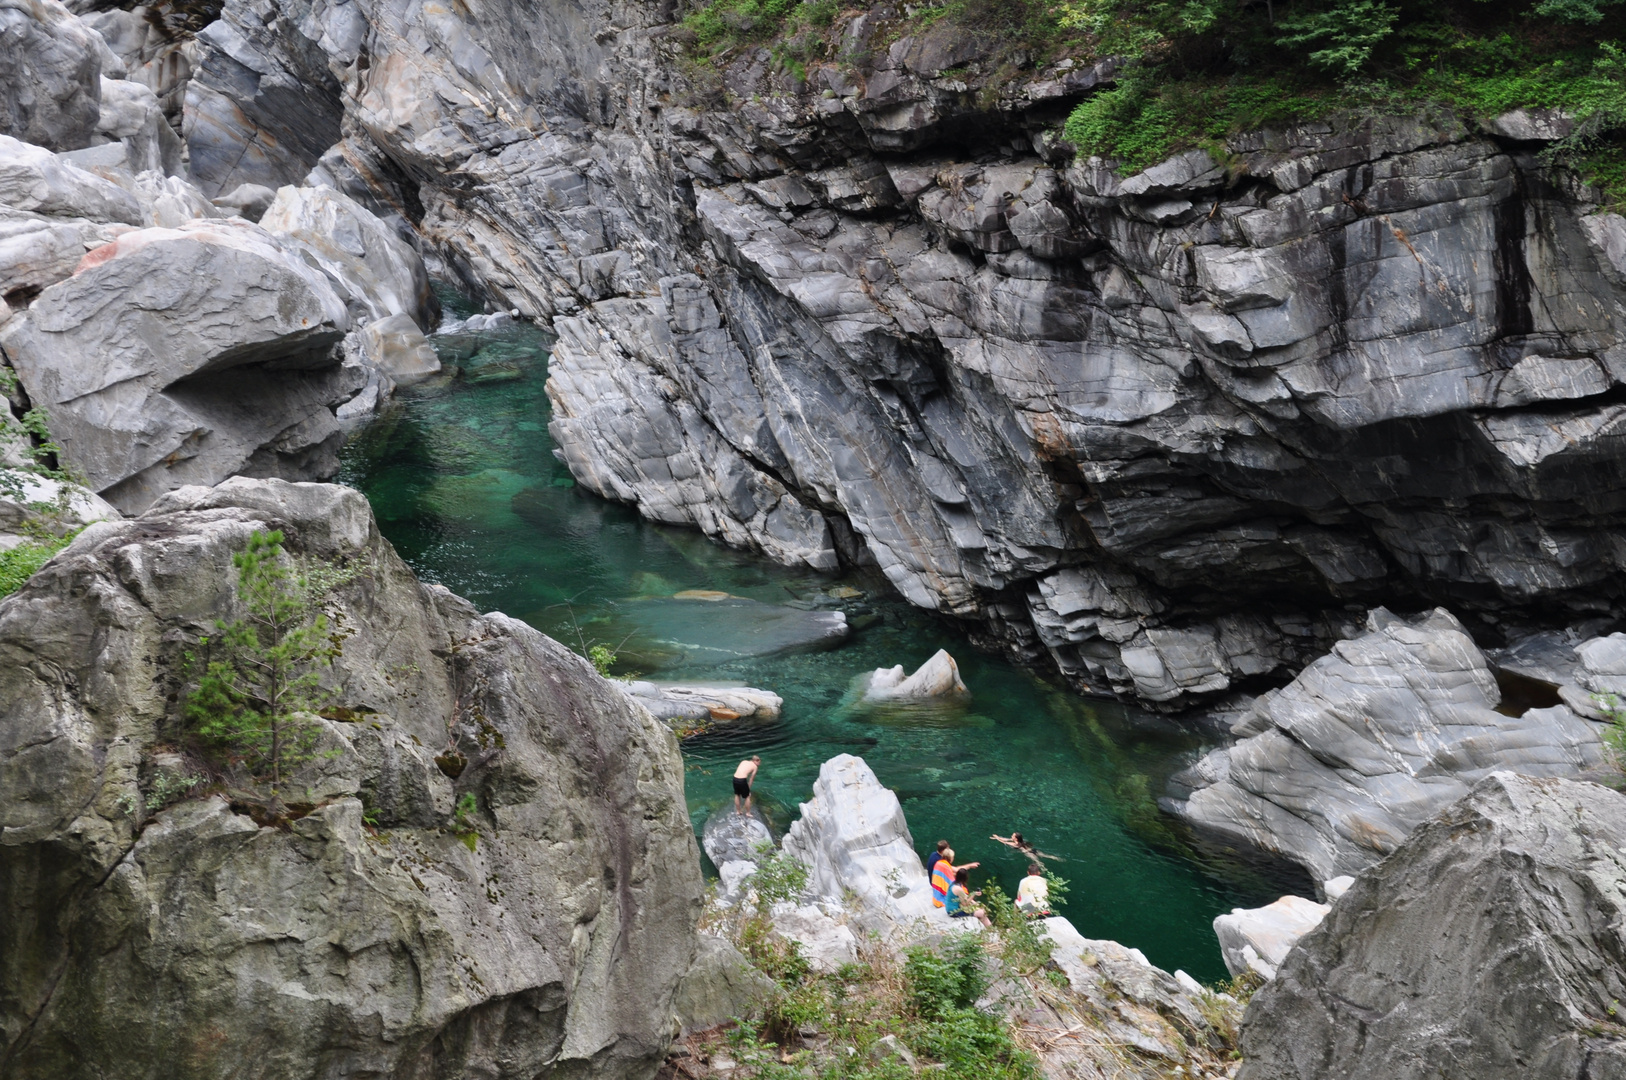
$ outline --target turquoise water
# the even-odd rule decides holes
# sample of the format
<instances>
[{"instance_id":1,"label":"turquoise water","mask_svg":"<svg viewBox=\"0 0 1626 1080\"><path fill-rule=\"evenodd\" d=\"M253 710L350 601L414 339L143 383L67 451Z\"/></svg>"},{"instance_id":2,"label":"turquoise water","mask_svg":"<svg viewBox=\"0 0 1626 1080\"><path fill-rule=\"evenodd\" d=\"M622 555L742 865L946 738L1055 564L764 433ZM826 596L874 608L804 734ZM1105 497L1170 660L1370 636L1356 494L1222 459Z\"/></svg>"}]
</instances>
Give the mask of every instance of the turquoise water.
<instances>
[{"instance_id":1,"label":"turquoise water","mask_svg":"<svg viewBox=\"0 0 1626 1080\"><path fill-rule=\"evenodd\" d=\"M547 430L546 339L524 326L498 334L436 336L437 349L460 374L406 392L346 447L343 480L368 494L385 534L422 577L443 583L485 610L502 610L581 650L598 642L618 649L617 671L664 679L724 679L772 690L785 698L784 714L773 722L738 722L686 740L687 795L697 829L714 809L731 801L729 778L738 759L756 753L764 758L758 788L780 828L808 796L821 761L843 751L861 755L900 796L919 850L944 837L1013 893L1025 862L987 837L1017 829L1042 850L1064 857L1055 867L1072 884L1066 913L1084 934L1140 948L1157 964L1211 981L1225 976L1210 922L1230 907L1275 898L1268 888L1231 867L1199 864L1152 804L1167 774L1192 760L1201 744L1167 722L1112 703L1082 699L1002 660L976 651L958 630L889 596L883 579L801 572L720 547L693 531L650 525L629 509L581 491L554 457ZM865 711L851 704L853 679L876 666L917 666L940 647L954 654L973 696L966 705L930 710ZM834 649L737 656L765 638L748 605L672 600L674 592L713 589L770 605L782 616L800 609L842 609L855 630Z\"/></svg>"}]
</instances>

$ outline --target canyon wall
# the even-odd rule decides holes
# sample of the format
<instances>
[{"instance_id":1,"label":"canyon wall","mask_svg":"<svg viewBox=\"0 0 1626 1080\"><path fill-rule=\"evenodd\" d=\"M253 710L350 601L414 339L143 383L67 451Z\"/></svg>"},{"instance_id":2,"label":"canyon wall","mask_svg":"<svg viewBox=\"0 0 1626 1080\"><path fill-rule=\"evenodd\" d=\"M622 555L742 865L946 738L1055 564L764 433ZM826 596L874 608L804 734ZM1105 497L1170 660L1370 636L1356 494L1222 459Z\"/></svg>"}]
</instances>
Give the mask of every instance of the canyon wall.
<instances>
[{"instance_id":1,"label":"canyon wall","mask_svg":"<svg viewBox=\"0 0 1626 1080\"><path fill-rule=\"evenodd\" d=\"M200 184L272 180L307 166L411 229L436 259L502 307L554 322L554 434L576 478L595 491L786 562L875 564L910 601L961 619L1026 660L1047 657L1079 687L1170 708L1281 680L1354 628L1368 605L1446 603L1484 634L1614 615L1617 598L1622 340L1626 224L1536 157L1563 121L1517 113L1480 128L1452 117L1339 119L1232 138L1222 163L1197 150L1125 179L1055 141L1069 106L1112 77L1111 63L993 72L988 43L946 26L880 46L871 41L885 9L836 23L851 63L790 74L757 49L712 76L687 64L671 4L505 3L458 14L414 0L253 7L232 1L207 35L189 101L226 93L214 56L229 38L239 64L292 71L319 46L334 82L300 81L344 133L331 150L284 138L275 168L222 172L192 143ZM195 123L255 143L257 127L201 106Z\"/></svg>"}]
</instances>

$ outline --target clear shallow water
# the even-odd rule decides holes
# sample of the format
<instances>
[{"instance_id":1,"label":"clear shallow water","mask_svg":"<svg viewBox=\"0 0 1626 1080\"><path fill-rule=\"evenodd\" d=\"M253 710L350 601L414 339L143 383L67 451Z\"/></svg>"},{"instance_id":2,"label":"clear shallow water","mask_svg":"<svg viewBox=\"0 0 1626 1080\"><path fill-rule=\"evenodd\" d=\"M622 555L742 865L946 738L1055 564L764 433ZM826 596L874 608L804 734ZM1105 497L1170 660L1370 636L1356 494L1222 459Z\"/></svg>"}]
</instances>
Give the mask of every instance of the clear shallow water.
<instances>
[{"instance_id":1,"label":"clear shallow water","mask_svg":"<svg viewBox=\"0 0 1626 1080\"><path fill-rule=\"evenodd\" d=\"M650 525L629 509L578 490L547 437L546 338L523 325L497 334L436 336L445 363L461 365L461 376L410 390L347 446L342 480L367 493L385 535L422 577L447 585L485 610L503 610L578 648L600 642L619 649L618 670L661 679L729 680L773 690L785 699L783 716L772 723L737 723L685 742L688 802L697 830L714 809L730 802L729 777L741 756L763 755L758 791L781 829L810 794L820 762L843 751L861 755L901 799L919 850L949 838L962 861L977 860L1013 894L1025 861L987 837L1015 830L1064 861L1055 868L1072 883L1066 913L1083 934L1139 947L1157 964L1213 981L1225 975L1210 923L1225 909L1274 898L1274 890L1232 867L1202 868L1152 804L1167 775L1191 760L1200 742L1168 723L1112 703L1085 700L974 648L949 625L888 596L883 580L793 570L717 546L693 531ZM963 707L878 711L853 707L851 681L876 666L917 666L940 647L953 653L974 696ZM837 647L745 656L776 632L773 619L799 619L799 610L842 609L856 629ZM712 589L772 606L765 624L753 605L672 599L674 592Z\"/></svg>"}]
</instances>

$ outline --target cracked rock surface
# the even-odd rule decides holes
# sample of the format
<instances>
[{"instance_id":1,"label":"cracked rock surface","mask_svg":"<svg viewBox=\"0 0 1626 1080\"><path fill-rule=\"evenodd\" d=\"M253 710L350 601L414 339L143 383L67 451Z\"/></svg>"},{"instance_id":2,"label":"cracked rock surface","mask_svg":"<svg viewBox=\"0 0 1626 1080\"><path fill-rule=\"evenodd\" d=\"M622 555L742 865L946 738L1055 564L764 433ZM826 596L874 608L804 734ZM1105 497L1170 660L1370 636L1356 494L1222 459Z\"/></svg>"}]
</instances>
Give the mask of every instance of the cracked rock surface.
<instances>
[{"instance_id":1,"label":"cracked rock surface","mask_svg":"<svg viewBox=\"0 0 1626 1080\"><path fill-rule=\"evenodd\" d=\"M1626 1072L1626 1032L1616 1015L1623 996L1623 911L1626 907L1626 796L1594 784L1496 773L1422 827L1390 857L1361 875L1316 928L1298 942L1273 980L1254 996L1243 1018L1241 1080L1309 1080L1327 1077L1381 1077L1403 1080L1457 1076L1496 1080L1530 1077L1605 1077Z\"/></svg>"},{"instance_id":2,"label":"cracked rock surface","mask_svg":"<svg viewBox=\"0 0 1626 1080\"><path fill-rule=\"evenodd\" d=\"M188 93L228 94L227 54L259 73L239 118L213 108L194 163L229 135L243 152L220 160L276 159L220 179L272 184L310 167L418 236L450 274L559 331L550 386L560 453L587 488L790 564L876 564L910 601L964 619L1023 659L1047 659L1078 686L1171 710L1286 679L1351 630L1349 607L1450 605L1477 626L1549 624L1615 611L1620 601L1617 545L1626 226L1534 156L1547 129L1515 116L1481 131L1451 120L1352 118L1236 136L1228 169L1195 150L1128 178L1055 144L1055 121L1113 73L1112 65L1024 70L996 84L977 74L984 48L943 28L870 50L871 19L845 16L832 31L862 64L777 74L767 50L744 51L722 75L721 97L685 81L664 6L568 0L516 19L506 5L448 12L427 0L364 0L337 6L272 3L278 19L233 0L204 38L210 56ZM300 82L305 129L270 142L261 104L313 63L327 74Z\"/></svg>"},{"instance_id":3,"label":"cracked rock surface","mask_svg":"<svg viewBox=\"0 0 1626 1080\"><path fill-rule=\"evenodd\" d=\"M500 614L483 616L441 587L421 585L380 536L363 496L343 487L236 478L217 487L174 490L140 518L95 524L0 607L0 959L0 1074L35 1077L189 1077L298 1076L531 1077L554 1070L605 1078L648 1076L668 1046L673 992L693 961L702 884L676 744L669 731L552 639ZM216 794L150 810L149 799L174 723L181 651L236 610L232 557L256 530L283 529L289 554L357 572L327 598L331 616L350 633L328 679L354 722L323 721L327 753L289 786L315 793L318 807L286 828L261 827ZM452 833L453 805L473 795L475 845ZM432 759L450 747L467 761L453 780Z\"/></svg>"}]
</instances>

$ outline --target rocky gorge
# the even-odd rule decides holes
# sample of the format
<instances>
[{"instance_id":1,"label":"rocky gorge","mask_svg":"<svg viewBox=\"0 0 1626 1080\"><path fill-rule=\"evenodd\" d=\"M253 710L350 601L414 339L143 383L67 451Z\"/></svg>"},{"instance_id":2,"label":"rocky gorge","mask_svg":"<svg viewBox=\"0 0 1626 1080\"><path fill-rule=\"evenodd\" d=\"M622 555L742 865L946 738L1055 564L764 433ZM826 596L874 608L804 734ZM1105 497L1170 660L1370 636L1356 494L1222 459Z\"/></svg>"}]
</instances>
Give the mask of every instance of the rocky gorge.
<instances>
[{"instance_id":1,"label":"rocky gorge","mask_svg":"<svg viewBox=\"0 0 1626 1080\"><path fill-rule=\"evenodd\" d=\"M167 102L182 97L191 176L206 195L315 179L357 198L496 306L553 323L554 434L578 481L659 521L690 524L725 542L814 567L874 563L910 601L964 620L1020 657L1051 664L1079 687L1173 709L1285 680L1360 622L1350 609L1445 603L1487 636L1613 616L1613 442L1623 224L1536 153L1566 131L1563 120L1518 112L1481 126L1450 117L1342 119L1235 137L1219 159L1194 150L1126 179L1056 143L1055 118L1113 76L1112 64L1059 64L994 80L987 41L947 27L875 45L881 11L832 28L856 61L789 75L748 49L708 83L685 67L675 8L633 3L545 5L514 21L504 7L445 19L434 6L402 2L260 8L229 1L195 36L156 55L140 34L114 34L122 62Z\"/></svg>"},{"instance_id":2,"label":"rocky gorge","mask_svg":"<svg viewBox=\"0 0 1626 1080\"><path fill-rule=\"evenodd\" d=\"M1051 919L1033 946L1008 925L986 943L1008 978L975 1002L1047 1076L1610 1076L1618 1066L1620 796L1611 732L1626 677L1619 548L1626 218L1549 153L1578 130L1561 110L1358 112L1240 132L1136 171L1079 152L1059 134L1062 116L1123 77L1116 59L1008 58L987 35L878 4L831 15L826 62L791 65L767 45L700 63L684 5L588 0L455 6L408 0L250 0L124 7L25 0L0 14L0 376L11 406L0 440L0 552L46 540L62 550L0 607L0 1077L100 1075L711 1077L668 1052L805 987L773 966L789 947L828 988L866 965L901 976L910 948L951 956L958 926L935 916L900 799L850 754L828 761L777 855L805 867L807 888L761 914L766 953L707 930L747 909L769 825L738 824L712 855L727 916L707 904L675 738L719 721L777 720L786 697L733 683L612 682L554 639L414 577L355 490L331 486L344 440L404 387L438 376L436 278L479 298L467 332L517 321L546 329L553 450L582 489L731 546L816 573L874 570L900 597L1075 690L1197 720L1209 741L1156 802L1196 852L1261 861L1304 894L1215 922L1228 968L1269 980L1250 1003ZM273 530L295 566L318 566L335 653L294 804L267 803L207 772L178 738L195 652L249 605L237 558ZM825 1066L861 1046L878 1074L951 1056L917 1028L856 1036L811 1021L781 1034ZM942 650L915 673L885 665L857 677L851 707L978 695ZM682 590L660 599L792 622L807 648L844 639L847 615Z\"/></svg>"}]
</instances>

